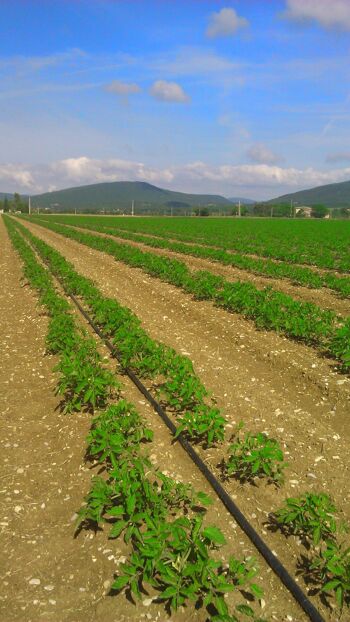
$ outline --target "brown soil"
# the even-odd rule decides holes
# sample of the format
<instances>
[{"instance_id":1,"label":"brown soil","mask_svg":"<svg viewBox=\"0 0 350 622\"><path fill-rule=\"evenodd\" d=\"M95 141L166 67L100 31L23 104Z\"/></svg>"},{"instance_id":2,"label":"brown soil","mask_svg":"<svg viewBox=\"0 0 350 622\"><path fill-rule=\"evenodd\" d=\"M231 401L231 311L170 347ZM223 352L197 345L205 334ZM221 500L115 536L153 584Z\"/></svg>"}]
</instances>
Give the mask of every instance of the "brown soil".
<instances>
[{"instance_id":1,"label":"brown soil","mask_svg":"<svg viewBox=\"0 0 350 622\"><path fill-rule=\"evenodd\" d=\"M227 253L232 254L242 254L238 251L220 246L211 245L199 238L195 241L186 241L180 238L173 238L170 236L159 236L141 231L137 230L132 231L128 229L120 229L123 231L137 233L150 238L163 240L165 239L170 242L180 242L183 244L190 246L200 246L220 250L226 250ZM321 268L312 264L291 262L294 267L310 269L317 274L330 274L341 277L344 276L344 272L341 272L333 268ZM245 252L244 256L254 259L270 261L277 264L285 263L284 260L256 254ZM345 272L346 276L347 272Z\"/></svg>"},{"instance_id":2,"label":"brown soil","mask_svg":"<svg viewBox=\"0 0 350 622\"><path fill-rule=\"evenodd\" d=\"M146 594L142 603L136 605L126 600L124 596L112 597L107 595L115 572L127 553L127 547L120 541L108 541L105 532L83 532L74 540L74 521L84 495L88 492L92 473L84 461L85 440L91 420L88 414L63 415L58 408L59 399L54 396L54 387L57 379L52 369L58 359L45 355L45 337L47 330L47 317L42 313L31 290L22 279L20 261L12 248L1 219L0 224L0 240L3 250L1 268L4 279L1 295L3 362L1 377L3 404L1 517L2 545L1 553L2 587L0 598L0 619L7 622L35 622L39 620L59 622L142 622L149 620L164 622L169 618L160 605L149 605ZM210 494L209 486L178 445L171 445L170 435L131 383L124 378L122 396L134 402L156 434L150 450L152 460L165 472L181 481L191 482L195 487ZM263 561L259 559L260 571L259 581L265 589L263 612L270 620L282 621L291 620L303 622L306 618L293 600ZM238 557L256 555L252 546L225 510L217 503L208 511L208 522L221 526L228 542L221 552L226 557L233 554ZM190 608L171 616L174 622L203 622L208 617L203 610L195 611ZM239 593L232 597L233 603L245 601Z\"/></svg>"},{"instance_id":3,"label":"brown soil","mask_svg":"<svg viewBox=\"0 0 350 622\"><path fill-rule=\"evenodd\" d=\"M208 302L196 302L176 288L145 275L142 271L117 263L109 256L81 245L38 226L26 223L29 229L48 242L70 260L79 272L93 279L105 295L116 298L136 313L151 336L174 347L191 358L199 375L224 410L228 421L228 430L243 418L248 429L264 431L282 441L289 466L286 475L286 482L280 491L259 482L257 487L230 482L227 487L251 521L264 536L285 564L294 572L296 557L300 549L294 539L285 541L281 535L267 532L264 523L268 512L280 506L286 496L298 494L306 490L330 492L349 520L350 514L348 447L350 431L349 416L350 380L334 372L330 363L311 348L291 341L272 333L257 331L251 323L234 314L230 314ZM206 461L214 468L222 456L223 448L205 452ZM338 619L325 610L324 615L327 620Z\"/></svg>"},{"instance_id":4,"label":"brown soil","mask_svg":"<svg viewBox=\"0 0 350 622\"><path fill-rule=\"evenodd\" d=\"M332 310L338 314L345 316L350 315L350 303L348 299L341 299L333 292L327 288L314 289L292 284L285 279L278 279L256 275L250 272L230 266L226 266L217 262L205 259L197 258L168 250L152 248L144 244L110 235L102 234L98 232L93 232L94 234L113 239L121 243L126 243L139 248L142 250L163 256L170 256L178 259L184 262L190 269L197 270L207 270L217 275L223 276L229 281L241 280L250 282L261 289L265 287L271 287L288 295L299 301L313 303L324 309ZM81 228L76 228L85 233L88 230Z\"/></svg>"}]
</instances>

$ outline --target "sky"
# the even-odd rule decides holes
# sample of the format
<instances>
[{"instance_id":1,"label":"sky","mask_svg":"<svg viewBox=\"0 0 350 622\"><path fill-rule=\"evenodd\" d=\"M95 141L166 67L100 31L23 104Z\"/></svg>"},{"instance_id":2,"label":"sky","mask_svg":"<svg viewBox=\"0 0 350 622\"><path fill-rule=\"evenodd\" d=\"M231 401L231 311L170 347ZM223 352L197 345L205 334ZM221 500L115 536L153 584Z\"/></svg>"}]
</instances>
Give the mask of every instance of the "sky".
<instances>
[{"instance_id":1,"label":"sky","mask_svg":"<svg viewBox=\"0 0 350 622\"><path fill-rule=\"evenodd\" d=\"M91 183L128 180L145 181L166 188L186 192L211 193L262 200L306 188L350 179L350 0L0 0L0 191L32 194Z\"/></svg>"}]
</instances>

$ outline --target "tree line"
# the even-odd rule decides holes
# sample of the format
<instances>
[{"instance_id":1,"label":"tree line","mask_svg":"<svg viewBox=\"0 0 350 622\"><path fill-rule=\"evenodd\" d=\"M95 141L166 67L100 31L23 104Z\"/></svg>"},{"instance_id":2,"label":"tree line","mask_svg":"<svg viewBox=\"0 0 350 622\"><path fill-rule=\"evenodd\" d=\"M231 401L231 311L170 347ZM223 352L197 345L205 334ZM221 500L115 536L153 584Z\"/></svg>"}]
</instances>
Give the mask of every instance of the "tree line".
<instances>
[{"instance_id":1,"label":"tree line","mask_svg":"<svg viewBox=\"0 0 350 622\"><path fill-rule=\"evenodd\" d=\"M2 199L0 199L0 211L2 210L4 213L9 212L19 212L28 213L28 200L21 197L18 193L14 193L12 200L6 196Z\"/></svg>"}]
</instances>

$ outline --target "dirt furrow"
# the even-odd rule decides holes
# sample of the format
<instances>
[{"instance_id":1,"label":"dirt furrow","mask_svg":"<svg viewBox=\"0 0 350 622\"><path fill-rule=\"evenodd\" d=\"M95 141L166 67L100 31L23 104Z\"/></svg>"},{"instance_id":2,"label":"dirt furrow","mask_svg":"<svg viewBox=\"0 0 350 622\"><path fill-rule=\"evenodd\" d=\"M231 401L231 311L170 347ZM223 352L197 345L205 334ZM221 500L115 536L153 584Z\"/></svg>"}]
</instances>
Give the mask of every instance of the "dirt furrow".
<instances>
[{"instance_id":1,"label":"dirt furrow","mask_svg":"<svg viewBox=\"0 0 350 622\"><path fill-rule=\"evenodd\" d=\"M75 513L89 488L92 472L84 465L85 439L90 423L89 415L64 416L58 410L58 401L53 395L55 376L52 371L55 357L44 357L44 339L47 328L47 317L40 313L30 288L22 289L20 262L11 247L1 222L0 236L5 248L5 261L2 269L5 276L3 315L7 318L6 337L15 339L19 349L6 347L7 352L4 376L5 391L5 415L12 424L5 427L4 444L6 454L12 455L11 462L5 457L6 482L1 493L7 494L3 507L3 593L0 599L5 621L33 622L39 619L58 621L137 622L146 619L155 620L168 619L161 604L133 603L121 596L112 598L107 595L115 571L128 553L128 547L121 541L108 541L104 532L83 532L73 540L73 524ZM122 397L133 402L156 434L150 449L151 459L165 473L213 496L210 487L179 445L172 445L170 434L129 380L124 376ZM259 580L265 591L264 615L275 621L306 620L305 615L261 558ZM239 558L256 555L255 549L218 501L208 511L208 523L219 525L228 541L221 553L226 560L232 554ZM203 622L208 618L204 609L196 610L180 610L170 618L175 622L184 622L190 618L195 622ZM15 308L19 324L30 321L30 328L23 326L24 343L17 325L12 325ZM236 593L229 598L235 603L242 603L242 595ZM34 372L27 383L25 371L29 364ZM13 518L9 509L15 502ZM106 356L107 350L101 345L101 353ZM81 317L73 308L76 319ZM30 545L23 550L24 543ZM116 366L110 361L111 369ZM10 374L9 369L17 371Z\"/></svg>"},{"instance_id":2,"label":"dirt furrow","mask_svg":"<svg viewBox=\"0 0 350 622\"><path fill-rule=\"evenodd\" d=\"M196 246L219 250L224 250L228 253L233 255L238 254L252 259L261 260L266 260L276 264L277 265L285 263L286 260L276 258L261 254L250 253L228 248L223 245L221 246L216 246L207 242L200 238L191 241L182 239L181 236L174 238L169 235L163 236L147 233L138 229L119 229L122 231L134 233L142 235L151 239L160 240L165 240L169 242L179 243L179 242L188 246ZM316 274L331 274L340 277L344 276L344 272L341 272L333 268L322 268L313 264L304 263L290 262L291 265L297 268L304 268L312 270Z\"/></svg>"},{"instance_id":3,"label":"dirt furrow","mask_svg":"<svg viewBox=\"0 0 350 622\"><path fill-rule=\"evenodd\" d=\"M350 517L350 499L347 482L349 474L348 455L349 425L349 379L333 372L329 361L323 359L311 348L290 341L272 333L258 332L251 323L235 315L216 308L207 302L195 302L176 288L147 276L141 271L116 262L110 257L34 225L26 225L40 237L46 240L72 262L79 272L93 279L106 296L115 297L123 304L131 308L141 319L145 328L153 338L163 341L190 356L201 379L213 393L220 407L224 408L231 430L243 418L248 428L264 430L283 441L290 465L283 494L288 495L304 489L331 491L340 505ZM273 489L263 492L271 498L271 509L279 497ZM208 452L207 457L215 462L217 456ZM251 501L254 497L254 491L248 493Z\"/></svg>"},{"instance_id":4,"label":"dirt furrow","mask_svg":"<svg viewBox=\"0 0 350 622\"><path fill-rule=\"evenodd\" d=\"M197 270L206 270L218 275L222 276L229 281L233 281L240 280L253 283L257 288L271 287L288 295L299 301L313 303L324 309L331 310L346 317L350 314L350 305L349 300L340 298L333 292L326 288L314 289L298 285L294 285L286 279L278 279L256 275L251 272L237 268L233 266L227 266L215 261L194 257L169 250L163 249L152 248L144 244L130 240L126 240L117 236L105 234L98 232L91 232L94 234L113 239L121 243L126 243L139 248L142 250L163 256L174 257L185 263L190 269ZM87 229L74 227L86 234Z\"/></svg>"}]
</instances>

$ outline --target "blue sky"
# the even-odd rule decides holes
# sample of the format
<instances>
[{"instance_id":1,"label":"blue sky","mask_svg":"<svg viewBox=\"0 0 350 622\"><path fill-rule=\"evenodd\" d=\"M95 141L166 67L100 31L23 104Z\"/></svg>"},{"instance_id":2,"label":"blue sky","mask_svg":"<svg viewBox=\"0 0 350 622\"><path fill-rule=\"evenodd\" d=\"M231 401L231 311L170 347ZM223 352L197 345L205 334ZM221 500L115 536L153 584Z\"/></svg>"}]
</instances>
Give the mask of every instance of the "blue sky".
<instances>
[{"instance_id":1,"label":"blue sky","mask_svg":"<svg viewBox=\"0 0 350 622\"><path fill-rule=\"evenodd\" d=\"M172 189L195 192L209 192L263 199L303 188L350 179L350 0L259 0L214 1L200 0L55 0L2 0L0 7L0 133L2 146L0 160L0 190L31 193L101 181L141 180Z\"/></svg>"}]
</instances>

